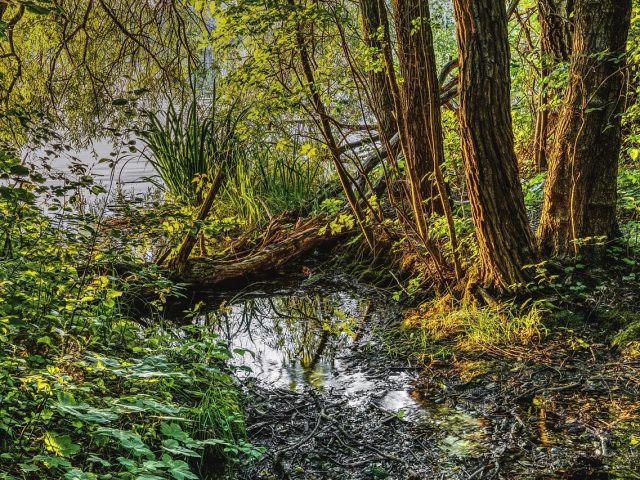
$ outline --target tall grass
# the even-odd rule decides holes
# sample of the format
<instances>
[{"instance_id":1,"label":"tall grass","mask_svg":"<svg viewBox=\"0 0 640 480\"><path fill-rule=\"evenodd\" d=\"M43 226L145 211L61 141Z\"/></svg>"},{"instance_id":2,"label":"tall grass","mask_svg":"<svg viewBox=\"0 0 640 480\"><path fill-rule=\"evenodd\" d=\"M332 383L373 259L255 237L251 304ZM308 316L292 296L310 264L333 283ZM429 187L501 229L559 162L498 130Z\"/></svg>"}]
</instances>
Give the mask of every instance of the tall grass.
<instances>
[{"instance_id":1,"label":"tall grass","mask_svg":"<svg viewBox=\"0 0 640 480\"><path fill-rule=\"evenodd\" d=\"M459 349L469 351L515 346L523 346L536 343L545 336L547 330L544 324L544 317L548 313L544 306L536 303L520 307L507 303L492 307L487 306L483 307L455 301L447 296L425 304L408 316L403 323L406 331L416 349L427 351L437 342L445 340L454 340Z\"/></svg>"},{"instance_id":2,"label":"tall grass","mask_svg":"<svg viewBox=\"0 0 640 480\"><path fill-rule=\"evenodd\" d=\"M306 206L316 197L324 175L319 162L300 155L295 145L286 151L274 150L264 145L255 145L236 167L235 173L226 186L223 203L231 213L250 225L258 225L272 217L287 211L296 211Z\"/></svg>"},{"instance_id":3,"label":"tall grass","mask_svg":"<svg viewBox=\"0 0 640 480\"><path fill-rule=\"evenodd\" d=\"M187 103L178 108L170 98L165 112L146 112L147 124L141 136L144 143L152 153L147 158L161 179L164 186L176 200L195 206L201 203L206 190L204 186L215 174L219 168L232 167L242 155L242 142L238 134L238 126L245 116L245 112L239 109L235 103L227 106L223 105L214 87L212 98L207 106L199 106L195 96Z\"/></svg>"}]
</instances>

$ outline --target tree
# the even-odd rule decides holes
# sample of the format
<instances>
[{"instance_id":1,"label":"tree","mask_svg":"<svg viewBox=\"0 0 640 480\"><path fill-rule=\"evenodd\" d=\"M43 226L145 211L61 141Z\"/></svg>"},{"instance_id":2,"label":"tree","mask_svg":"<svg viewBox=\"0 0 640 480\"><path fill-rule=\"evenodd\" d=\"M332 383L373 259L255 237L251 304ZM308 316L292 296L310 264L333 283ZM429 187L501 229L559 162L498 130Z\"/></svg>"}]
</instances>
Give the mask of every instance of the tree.
<instances>
[{"instance_id":1,"label":"tree","mask_svg":"<svg viewBox=\"0 0 640 480\"><path fill-rule=\"evenodd\" d=\"M621 141L620 115L623 109L622 91L624 84L625 53L631 13L631 0L577 0L575 6L575 29L568 90L562 106L554 144L551 152L548 178L545 187L544 205L538 233L542 250L546 253L561 256L579 253L579 239L589 237L614 238L618 232L616 213L618 159Z\"/></svg>"},{"instance_id":2,"label":"tree","mask_svg":"<svg viewBox=\"0 0 640 480\"><path fill-rule=\"evenodd\" d=\"M454 252L454 265L458 278L461 273L455 252L457 248L457 243L450 205L450 200L441 170L444 159L444 154L440 107L439 86L430 20L429 0L392 0L396 35L399 66L402 82L399 86L393 77L390 82L396 87L396 116L401 147L405 158L410 200L416 221L417 229L423 240L427 240L428 234L424 215L435 212L442 213L447 217L450 236ZM387 67L387 75L394 76L393 69ZM429 208L425 212L425 200Z\"/></svg>"},{"instance_id":3,"label":"tree","mask_svg":"<svg viewBox=\"0 0 640 480\"><path fill-rule=\"evenodd\" d=\"M542 85L538 103L538 109L534 139L534 162L539 171L545 170L547 166L548 139L552 117L548 106L549 100L547 81L554 68L561 64L569 61L570 57L572 35L571 30L571 11L573 2L568 0L538 0L538 17L540 25L540 44L541 72L540 79Z\"/></svg>"},{"instance_id":4,"label":"tree","mask_svg":"<svg viewBox=\"0 0 640 480\"><path fill-rule=\"evenodd\" d=\"M525 210L514 148L510 103L509 51L507 35L507 18L504 2L491 0L454 0L454 6L459 54L460 119L463 157L468 194L470 199L480 258L480 281L486 286L502 291L528 279L522 268L535 259L535 247Z\"/></svg>"},{"instance_id":5,"label":"tree","mask_svg":"<svg viewBox=\"0 0 640 480\"><path fill-rule=\"evenodd\" d=\"M384 56L390 47L389 23L385 4L383 0L360 0L360 8L365 45L369 49L370 65L368 69L369 95L372 109L375 114L381 136L387 141L396 133L397 128L394 116L394 103L393 92L387 80L384 65Z\"/></svg>"}]
</instances>

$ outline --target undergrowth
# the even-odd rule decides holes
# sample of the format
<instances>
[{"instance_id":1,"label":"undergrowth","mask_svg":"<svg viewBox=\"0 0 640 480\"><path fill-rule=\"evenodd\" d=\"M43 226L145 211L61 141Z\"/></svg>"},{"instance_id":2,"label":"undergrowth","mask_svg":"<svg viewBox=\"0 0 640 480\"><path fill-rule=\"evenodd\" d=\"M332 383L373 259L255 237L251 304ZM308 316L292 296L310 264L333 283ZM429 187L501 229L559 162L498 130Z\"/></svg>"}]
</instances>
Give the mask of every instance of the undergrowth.
<instances>
[{"instance_id":1,"label":"undergrowth","mask_svg":"<svg viewBox=\"0 0 640 480\"><path fill-rule=\"evenodd\" d=\"M139 245L126 245L126 238L118 238L117 249L100 240L100 216L79 214L68 199L80 189L92 186L92 179L86 175L64 184L46 184L42 175L20 164L10 150L2 150L0 154L0 167L5 180L0 189L0 404L0 478L103 479L174 479L221 478L231 464L249 461L263 452L246 442L242 401L227 361L233 354L215 334L192 326L178 327L165 323L162 312L167 297L180 295L180 289L137 256ZM129 302L143 293L147 316L141 319ZM126 275L117 275L115 265L130 267ZM49 205L49 216L42 213L41 204Z\"/></svg>"},{"instance_id":2,"label":"undergrowth","mask_svg":"<svg viewBox=\"0 0 640 480\"><path fill-rule=\"evenodd\" d=\"M543 320L548 310L541 304L536 303L522 307L507 303L496 306L480 306L455 300L451 297L447 296L423 304L406 316L401 328L401 335L416 354L423 355L437 353L443 342L449 343L455 351L476 351L511 346L526 346L540 341L548 333Z\"/></svg>"}]
</instances>

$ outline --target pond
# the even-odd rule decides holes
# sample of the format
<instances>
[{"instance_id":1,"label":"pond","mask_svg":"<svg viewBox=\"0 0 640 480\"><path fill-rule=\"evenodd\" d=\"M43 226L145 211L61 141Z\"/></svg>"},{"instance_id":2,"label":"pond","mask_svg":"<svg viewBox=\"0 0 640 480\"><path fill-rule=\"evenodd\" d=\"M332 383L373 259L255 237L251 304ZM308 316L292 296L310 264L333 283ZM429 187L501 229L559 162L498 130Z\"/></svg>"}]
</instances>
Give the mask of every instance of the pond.
<instances>
[{"instance_id":1,"label":"pond","mask_svg":"<svg viewBox=\"0 0 640 480\"><path fill-rule=\"evenodd\" d=\"M378 292L333 285L307 285L273 291L254 290L234 295L224 295L209 302L213 307L195 320L204 327L215 329L238 354L234 361L250 402L248 406L250 440L269 449L267 457L245 473L247 478L422 478L434 472L433 456L438 451L440 471L449 462L452 473L457 469L461 479L467 471L458 464L468 458L473 458L482 451L486 430L479 419L443 404L429 403L414 387L419 373L416 366L387 356L385 343L375 334L376 329L398 321L399 309L382 298Z\"/></svg>"}]
</instances>

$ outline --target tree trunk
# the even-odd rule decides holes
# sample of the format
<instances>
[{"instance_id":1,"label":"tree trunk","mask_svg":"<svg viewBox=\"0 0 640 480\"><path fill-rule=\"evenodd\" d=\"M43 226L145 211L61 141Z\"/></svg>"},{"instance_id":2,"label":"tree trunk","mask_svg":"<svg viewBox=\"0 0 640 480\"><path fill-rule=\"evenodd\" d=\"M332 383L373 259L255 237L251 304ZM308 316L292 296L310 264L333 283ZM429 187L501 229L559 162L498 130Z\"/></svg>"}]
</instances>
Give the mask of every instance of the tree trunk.
<instances>
[{"instance_id":1,"label":"tree trunk","mask_svg":"<svg viewBox=\"0 0 640 480\"><path fill-rule=\"evenodd\" d=\"M392 90L387 82L384 67L384 50L390 48L388 44L390 37L386 6L383 0L360 0L360 7L364 39L365 43L371 54L375 58L374 66L368 71L369 93L371 105L377 120L380 136L386 141L392 138L396 132L396 124L393 114L394 103Z\"/></svg>"},{"instance_id":2,"label":"tree trunk","mask_svg":"<svg viewBox=\"0 0 640 480\"><path fill-rule=\"evenodd\" d=\"M198 237L201 230L202 223L206 220L224 181L226 165L219 165L218 171L212 181L212 184L207 194L200 207L194 223L192 227L186 235L176 254L169 263L169 267L179 273L185 269L190 255L197 242ZM164 263L164 257L158 261L159 264Z\"/></svg>"},{"instance_id":3,"label":"tree trunk","mask_svg":"<svg viewBox=\"0 0 640 480\"><path fill-rule=\"evenodd\" d=\"M454 0L460 67L459 81L461 138L467 188L470 199L480 258L480 281L487 287L504 290L528 280L522 267L535 261L535 247L525 209L514 149L510 101L509 53L505 2L492 0Z\"/></svg>"},{"instance_id":4,"label":"tree trunk","mask_svg":"<svg viewBox=\"0 0 640 480\"><path fill-rule=\"evenodd\" d=\"M545 253L561 256L579 253L579 239L589 237L614 238L618 233L616 214L618 159L621 141L620 115L623 108L622 92L624 84L625 50L630 22L631 0L575 0L575 30L568 91L563 104L550 158L549 173L545 188L545 198L539 230L540 245Z\"/></svg>"},{"instance_id":5,"label":"tree trunk","mask_svg":"<svg viewBox=\"0 0 640 480\"><path fill-rule=\"evenodd\" d=\"M441 164L444 159L439 104L439 87L434 55L428 0L392 0L397 45L399 69L402 80L399 86L399 104L396 113L398 120L402 150L405 157L407 175L410 183L409 188L415 208L424 211L423 202L427 201L429 211L443 213L435 176L435 166Z\"/></svg>"},{"instance_id":6,"label":"tree trunk","mask_svg":"<svg viewBox=\"0 0 640 480\"><path fill-rule=\"evenodd\" d=\"M555 67L564 62L568 62L570 58L571 33L570 6L568 0L538 0L538 15L540 26L541 81L542 85L539 97L534 142L534 162L539 172L545 170L547 166L548 141L550 126L554 117L557 112L551 112L547 105L550 99L547 89L544 83Z\"/></svg>"}]
</instances>

